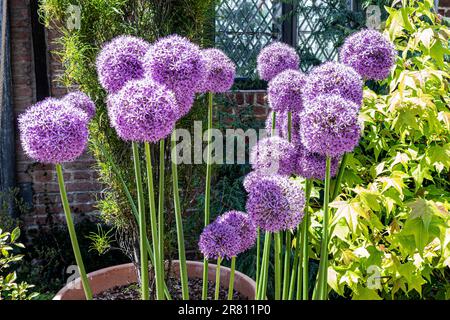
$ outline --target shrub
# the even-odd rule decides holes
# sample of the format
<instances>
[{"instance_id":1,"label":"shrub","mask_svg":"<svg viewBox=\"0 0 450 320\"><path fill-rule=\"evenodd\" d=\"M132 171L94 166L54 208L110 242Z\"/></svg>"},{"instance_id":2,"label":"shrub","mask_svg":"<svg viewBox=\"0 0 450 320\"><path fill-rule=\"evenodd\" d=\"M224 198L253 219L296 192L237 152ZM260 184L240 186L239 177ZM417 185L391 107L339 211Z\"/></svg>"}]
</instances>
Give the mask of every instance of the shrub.
<instances>
[{"instance_id":1,"label":"shrub","mask_svg":"<svg viewBox=\"0 0 450 320\"><path fill-rule=\"evenodd\" d=\"M23 256L15 252L19 248L24 248L23 244L16 242L20 236L20 230L17 226L12 232L3 232L0 228L0 300L30 300L38 296L38 292L29 292L35 285L31 285L26 282L17 282L17 274L13 267L14 267L16 263L22 260Z\"/></svg>"},{"instance_id":2,"label":"shrub","mask_svg":"<svg viewBox=\"0 0 450 320\"><path fill-rule=\"evenodd\" d=\"M405 1L402 8L386 8L389 14L385 31L400 53L395 69L385 83L372 89L366 88L364 94L364 104L361 115L364 126L364 133L359 147L349 159L343 181L345 185L344 191L332 205L335 209L330 250L329 286L338 294L356 299L393 299L406 298L449 299L450 287L448 283L450 260L450 191L450 113L448 107L450 100L448 95L450 75L448 60L450 31L432 11L433 1ZM312 225L317 242L317 220Z\"/></svg>"}]
</instances>

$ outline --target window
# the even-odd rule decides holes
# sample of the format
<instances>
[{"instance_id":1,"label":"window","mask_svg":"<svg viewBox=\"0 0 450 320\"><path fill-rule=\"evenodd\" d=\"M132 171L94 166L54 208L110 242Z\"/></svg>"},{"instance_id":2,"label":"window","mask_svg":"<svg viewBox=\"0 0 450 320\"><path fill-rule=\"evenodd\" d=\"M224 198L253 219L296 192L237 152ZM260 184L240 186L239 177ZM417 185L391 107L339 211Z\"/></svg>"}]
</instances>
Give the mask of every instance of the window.
<instances>
[{"instance_id":1,"label":"window","mask_svg":"<svg viewBox=\"0 0 450 320\"><path fill-rule=\"evenodd\" d=\"M215 22L216 34L215 39L217 47L225 51L237 65L237 79L252 79L256 78L255 68L257 55L262 48L274 40L281 40L295 46L301 58L301 69L306 72L313 66L327 60L333 60L337 58L338 48L346 34L350 32L350 27L355 28L359 26L354 23L355 15L351 11L353 7L353 0L310 0L290 1L252 0L222 0L216 7L216 18Z\"/></svg>"},{"instance_id":2,"label":"window","mask_svg":"<svg viewBox=\"0 0 450 320\"><path fill-rule=\"evenodd\" d=\"M250 78L254 77L256 62L256 56L262 48L275 39L281 39L281 25L279 18L281 15L281 4L267 0L223 0L216 6L216 18L215 22L216 34L215 40L217 47L227 53L237 66L237 78Z\"/></svg>"}]
</instances>

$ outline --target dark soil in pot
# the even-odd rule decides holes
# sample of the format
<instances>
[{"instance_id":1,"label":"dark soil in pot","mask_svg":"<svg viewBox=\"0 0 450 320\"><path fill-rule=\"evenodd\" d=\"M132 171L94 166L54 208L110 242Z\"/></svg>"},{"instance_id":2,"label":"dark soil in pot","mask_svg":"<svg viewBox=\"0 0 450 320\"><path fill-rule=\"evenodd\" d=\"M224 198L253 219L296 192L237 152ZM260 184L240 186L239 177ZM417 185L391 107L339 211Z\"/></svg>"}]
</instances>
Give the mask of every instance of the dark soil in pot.
<instances>
[{"instance_id":1,"label":"dark soil in pot","mask_svg":"<svg viewBox=\"0 0 450 320\"><path fill-rule=\"evenodd\" d=\"M137 283L121 286L117 286L94 296L94 300L140 300L141 296L140 288ZM189 289L190 300L201 300L202 292L202 279L188 279ZM182 300L182 296L181 283L179 279L170 277L166 282L173 300ZM208 284L208 300L214 300L215 282L209 281ZM220 285L219 294L219 300L226 300L228 295L228 291L229 290ZM247 298L243 296L234 289L233 300L247 300Z\"/></svg>"}]
</instances>

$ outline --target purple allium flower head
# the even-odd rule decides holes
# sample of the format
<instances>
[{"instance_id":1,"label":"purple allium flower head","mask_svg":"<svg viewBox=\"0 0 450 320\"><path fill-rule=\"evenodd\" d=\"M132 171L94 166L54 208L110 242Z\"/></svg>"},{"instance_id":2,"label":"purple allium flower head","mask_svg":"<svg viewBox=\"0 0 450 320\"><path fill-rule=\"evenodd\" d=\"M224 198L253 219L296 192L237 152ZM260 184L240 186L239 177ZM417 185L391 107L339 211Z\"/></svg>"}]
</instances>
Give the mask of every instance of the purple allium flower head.
<instances>
[{"instance_id":1,"label":"purple allium flower head","mask_svg":"<svg viewBox=\"0 0 450 320\"><path fill-rule=\"evenodd\" d=\"M295 168L295 150L294 145L285 139L278 136L272 136L274 137L269 137L259 140L257 144L252 149L250 155L250 162L252 165L253 170L266 174L275 174L288 175L292 174Z\"/></svg>"},{"instance_id":2,"label":"purple allium flower head","mask_svg":"<svg viewBox=\"0 0 450 320\"><path fill-rule=\"evenodd\" d=\"M109 113L112 117L111 121L120 137L125 140L138 141L156 142L164 138L170 134L174 128L177 117L177 109L178 107L174 93L166 87L148 78L138 80L134 80L130 81L110 100Z\"/></svg>"},{"instance_id":3,"label":"purple allium flower head","mask_svg":"<svg viewBox=\"0 0 450 320\"><path fill-rule=\"evenodd\" d=\"M382 80L388 77L391 70L395 63L397 53L393 44L379 32L374 30L365 29L354 34L347 38L343 46L340 51L340 61L352 67L365 79Z\"/></svg>"},{"instance_id":4,"label":"purple allium flower head","mask_svg":"<svg viewBox=\"0 0 450 320\"><path fill-rule=\"evenodd\" d=\"M268 87L267 94L269 105L275 112L285 112L289 111L294 112L301 112L303 109L303 104L302 93L307 77L302 72L295 70L285 70L276 76L269 82Z\"/></svg>"},{"instance_id":5,"label":"purple allium flower head","mask_svg":"<svg viewBox=\"0 0 450 320\"><path fill-rule=\"evenodd\" d=\"M125 85L127 81L135 79L140 79L144 77L143 59L150 46L147 42L139 38L131 36L119 36L104 45L96 61L97 71L101 85L110 93L116 93Z\"/></svg>"},{"instance_id":6,"label":"purple allium flower head","mask_svg":"<svg viewBox=\"0 0 450 320\"><path fill-rule=\"evenodd\" d=\"M95 105L93 101L84 93L80 91L75 91L69 93L62 98L62 101L70 104L86 112L87 115L89 120L90 120L94 117L95 113Z\"/></svg>"},{"instance_id":7,"label":"purple allium flower head","mask_svg":"<svg viewBox=\"0 0 450 320\"><path fill-rule=\"evenodd\" d=\"M326 157L322 155L315 153L308 152L303 146L300 142L296 147L296 168L295 173L298 175L308 179L313 179L324 180L326 171ZM334 177L336 175L339 162L339 158L334 156L331 160L331 177Z\"/></svg>"},{"instance_id":8,"label":"purple allium flower head","mask_svg":"<svg viewBox=\"0 0 450 320\"><path fill-rule=\"evenodd\" d=\"M243 252L247 250L252 247L255 243L257 235L256 227L253 222L247 214L243 212L239 211L228 211L222 215L217 218L218 223L225 224L231 226L234 230L234 235L239 238L239 247L238 254Z\"/></svg>"},{"instance_id":9,"label":"purple allium flower head","mask_svg":"<svg viewBox=\"0 0 450 320\"><path fill-rule=\"evenodd\" d=\"M21 142L26 154L33 159L43 163L60 163L72 161L83 153L87 144L88 134L88 118L86 113L80 109L56 99L48 98L28 108L26 112L19 116L19 126Z\"/></svg>"},{"instance_id":10,"label":"purple allium flower head","mask_svg":"<svg viewBox=\"0 0 450 320\"><path fill-rule=\"evenodd\" d=\"M300 126L300 135L304 146L309 152L316 153L326 156L337 157L353 150L358 143L360 138L361 130L358 120L357 106L352 102L343 98L338 95L322 95L310 102L309 107L304 110L301 115Z\"/></svg>"},{"instance_id":11,"label":"purple allium flower head","mask_svg":"<svg viewBox=\"0 0 450 320\"><path fill-rule=\"evenodd\" d=\"M205 227L200 236L199 245L199 249L207 259L227 258L231 258L235 256L239 253L241 244L240 239L236 234L236 230L230 225L223 223L219 223L217 220Z\"/></svg>"},{"instance_id":12,"label":"purple allium flower head","mask_svg":"<svg viewBox=\"0 0 450 320\"><path fill-rule=\"evenodd\" d=\"M263 80L269 81L277 75L285 70L292 69L297 70L299 66L300 59L294 48L284 43L278 42L273 42L261 50L257 58L257 68L260 78Z\"/></svg>"},{"instance_id":13,"label":"purple allium flower head","mask_svg":"<svg viewBox=\"0 0 450 320\"><path fill-rule=\"evenodd\" d=\"M276 131L276 135L288 140L288 112L277 112L275 121L276 123L275 127ZM299 139L299 133L300 113L294 112L291 115L291 142L296 144ZM268 136L272 136L272 125L273 113L270 111L266 119L266 132Z\"/></svg>"},{"instance_id":14,"label":"purple allium flower head","mask_svg":"<svg viewBox=\"0 0 450 320\"><path fill-rule=\"evenodd\" d=\"M165 85L170 89L175 91L182 90L187 90L193 92L206 73L205 61L202 57L201 50L198 46L187 39L178 35L172 35L160 39L152 45L150 49L145 56L144 61L145 70L148 75L157 82Z\"/></svg>"},{"instance_id":15,"label":"purple allium flower head","mask_svg":"<svg viewBox=\"0 0 450 320\"><path fill-rule=\"evenodd\" d=\"M205 77L199 83L196 90L198 92L213 92L217 93L224 92L230 89L233 84L236 71L235 69L235 65L225 53L218 49L213 48L211 49L206 49L201 51L204 62L205 60L206 72Z\"/></svg>"},{"instance_id":16,"label":"purple allium flower head","mask_svg":"<svg viewBox=\"0 0 450 320\"><path fill-rule=\"evenodd\" d=\"M309 102L314 99L319 95L326 94L336 94L340 95L345 99L352 101L357 105L358 109L362 105L363 93L363 83L359 74L352 68L343 64L335 62L327 62L315 68L308 75L304 91L304 95L305 103Z\"/></svg>"},{"instance_id":17,"label":"purple allium flower head","mask_svg":"<svg viewBox=\"0 0 450 320\"><path fill-rule=\"evenodd\" d=\"M302 188L294 181L285 176L275 175L265 175L253 183L249 193L246 205L246 209L250 217L254 222L256 226L266 231L275 232L282 230L292 230L300 223L303 217L304 201L304 194Z\"/></svg>"}]
</instances>

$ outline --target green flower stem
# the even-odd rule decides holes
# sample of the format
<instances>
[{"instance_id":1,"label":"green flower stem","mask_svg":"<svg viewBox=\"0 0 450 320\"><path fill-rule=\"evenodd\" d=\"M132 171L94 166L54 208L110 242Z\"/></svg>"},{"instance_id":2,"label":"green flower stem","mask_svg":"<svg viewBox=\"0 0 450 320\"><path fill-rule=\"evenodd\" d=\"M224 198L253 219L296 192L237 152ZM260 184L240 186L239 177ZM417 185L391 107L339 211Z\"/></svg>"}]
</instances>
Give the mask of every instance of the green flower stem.
<instances>
[{"instance_id":1,"label":"green flower stem","mask_svg":"<svg viewBox=\"0 0 450 320\"><path fill-rule=\"evenodd\" d=\"M309 242L308 236L310 219L309 212L309 204L313 181L307 178L305 189L305 204L301 235L301 252L302 262L301 260L302 268L302 274L298 276L302 278L302 300L309 300Z\"/></svg>"},{"instance_id":2,"label":"green flower stem","mask_svg":"<svg viewBox=\"0 0 450 320\"><path fill-rule=\"evenodd\" d=\"M172 133L171 146L172 154L171 152L172 165L172 169L174 201L174 206L176 221L177 236L180 268L180 276L182 288L182 296L183 300L189 300L189 292L187 271L185 249L182 217L181 210L179 191L178 180L177 159L176 142L176 132L175 129Z\"/></svg>"},{"instance_id":3,"label":"green flower stem","mask_svg":"<svg viewBox=\"0 0 450 320\"><path fill-rule=\"evenodd\" d=\"M69 204L65 187L64 179L61 164L56 164L56 168L57 176L60 192L61 199L63 206L64 211L67 225L72 246L79 272L85 295L87 300L92 300L93 297L88 278L85 269L80 250L73 221Z\"/></svg>"},{"instance_id":4,"label":"green flower stem","mask_svg":"<svg viewBox=\"0 0 450 320\"><path fill-rule=\"evenodd\" d=\"M233 256L231 260L230 277L228 292L228 300L232 300L233 298L234 282L235 274L235 270L236 256Z\"/></svg>"},{"instance_id":5,"label":"green flower stem","mask_svg":"<svg viewBox=\"0 0 450 320\"><path fill-rule=\"evenodd\" d=\"M329 226L329 206L330 184L330 174L331 158L327 156L326 163L326 170L325 185L324 196L323 219L323 223L322 238L320 256L319 272L318 293L318 300L327 300L327 282L328 260L328 248Z\"/></svg>"},{"instance_id":6,"label":"green flower stem","mask_svg":"<svg viewBox=\"0 0 450 320\"><path fill-rule=\"evenodd\" d=\"M291 250L292 243L290 230L287 230L286 233L285 240L286 238L285 249L284 261L283 282L283 290L282 297L283 301L288 299L289 289L290 274Z\"/></svg>"},{"instance_id":7,"label":"green flower stem","mask_svg":"<svg viewBox=\"0 0 450 320\"><path fill-rule=\"evenodd\" d=\"M211 168L212 156L211 152L212 150L211 142L212 138L212 132L213 104L213 93L208 91L208 119L207 148L207 152L206 175L205 198L204 221L205 228L210 222L210 200L211 178L211 174L212 166ZM207 299L208 287L208 259L204 257L203 270L203 278L202 297L203 301Z\"/></svg>"},{"instance_id":8,"label":"green flower stem","mask_svg":"<svg viewBox=\"0 0 450 320\"><path fill-rule=\"evenodd\" d=\"M154 192L153 171L151 155L150 146L148 142L144 142L144 146L146 159L147 179L149 201L150 215L150 224L152 237L152 241L154 256L152 263L154 267L155 276L156 284L156 296L158 300L162 300L164 298L163 294L163 285L164 279L161 272L161 266L159 252L159 244L157 224L157 218L155 200Z\"/></svg>"},{"instance_id":9,"label":"green flower stem","mask_svg":"<svg viewBox=\"0 0 450 320\"><path fill-rule=\"evenodd\" d=\"M292 138L292 133L291 135L292 127L292 114L289 110L288 115L288 141L291 142Z\"/></svg>"},{"instance_id":10,"label":"green flower stem","mask_svg":"<svg viewBox=\"0 0 450 320\"><path fill-rule=\"evenodd\" d=\"M159 248L158 252L160 273L160 282L164 281L165 260L164 257L164 203L165 181L165 140L161 138L160 143L159 170L159 192L158 215L158 242Z\"/></svg>"},{"instance_id":11,"label":"green flower stem","mask_svg":"<svg viewBox=\"0 0 450 320\"><path fill-rule=\"evenodd\" d=\"M280 300L281 298L281 282L282 278L281 269L281 254L282 240L282 236L281 232L278 232L274 233L274 256L275 278L275 300Z\"/></svg>"},{"instance_id":12,"label":"green flower stem","mask_svg":"<svg viewBox=\"0 0 450 320\"><path fill-rule=\"evenodd\" d=\"M331 201L334 201L340 192L341 188L341 183L345 170L346 165L348 158L348 153L345 153L343 156L341 161L339 170L336 178L335 181L333 192L331 199Z\"/></svg>"},{"instance_id":13,"label":"green flower stem","mask_svg":"<svg viewBox=\"0 0 450 320\"><path fill-rule=\"evenodd\" d=\"M299 264L299 260L302 260L299 256L301 251L300 250L300 245L299 241L300 237L300 233L301 227L297 228L296 238L296 245L294 253L294 257L292 271L290 278L289 290L287 300L292 300L294 297L295 288L297 277Z\"/></svg>"},{"instance_id":14,"label":"green flower stem","mask_svg":"<svg viewBox=\"0 0 450 320\"><path fill-rule=\"evenodd\" d=\"M302 263L303 259L301 249L298 255L298 257L297 276L297 277L296 290L297 288L295 300L302 300L303 298L302 294L303 280L302 273L303 275L303 267ZM299 229L298 234L299 240L301 237L301 232Z\"/></svg>"},{"instance_id":15,"label":"green flower stem","mask_svg":"<svg viewBox=\"0 0 450 320\"><path fill-rule=\"evenodd\" d=\"M117 176L121 183L124 192L130 205L133 214L137 222L139 222L139 216L138 211L135 204L130 192L118 168L115 164L110 155L103 146L99 144L98 146L102 151L103 155L107 157L112 169ZM145 242L148 254L150 258L152 266L155 266L154 251L151 247L147 235L145 238ZM164 292L167 299L170 300L172 299L166 284L164 282Z\"/></svg>"},{"instance_id":16,"label":"green flower stem","mask_svg":"<svg viewBox=\"0 0 450 320\"><path fill-rule=\"evenodd\" d=\"M140 163L138 146L136 142L132 142L132 146L134 165L136 185L138 200L139 224L139 233L140 255L141 277L141 294L142 300L149 300L149 284L148 259L148 255L146 249L145 239L146 235L146 226L145 207Z\"/></svg>"},{"instance_id":17,"label":"green flower stem","mask_svg":"<svg viewBox=\"0 0 450 320\"><path fill-rule=\"evenodd\" d=\"M265 300L266 298L267 287L268 277L269 261L270 255L271 239L271 235L270 231L265 233L265 238L263 254L262 261L261 269L260 282L259 288L257 288L257 293L256 300Z\"/></svg>"},{"instance_id":18,"label":"green flower stem","mask_svg":"<svg viewBox=\"0 0 450 320\"><path fill-rule=\"evenodd\" d=\"M217 260L216 271L215 288L214 300L219 300L219 294L220 282L220 278L221 264L222 258L220 257L219 256Z\"/></svg>"},{"instance_id":19,"label":"green flower stem","mask_svg":"<svg viewBox=\"0 0 450 320\"><path fill-rule=\"evenodd\" d=\"M258 287L260 274L260 230L261 229L257 228L257 233L256 252L256 287Z\"/></svg>"},{"instance_id":20,"label":"green flower stem","mask_svg":"<svg viewBox=\"0 0 450 320\"><path fill-rule=\"evenodd\" d=\"M308 261L308 258L303 258L308 256L308 236L307 236L309 221L309 214L308 210L309 206L309 202L312 186L312 180L306 180L305 189L305 202L304 215L302 223L297 230L296 239L296 244L293 267L293 272L291 276L290 288L289 293L289 300L292 300L294 297L295 286L297 285L296 299L299 300L303 298L303 290L302 292L304 277L308 274L308 271L304 272L303 268L305 264L304 260ZM306 277L306 282L308 281L307 276ZM306 251L306 256L305 253L305 249Z\"/></svg>"}]
</instances>

